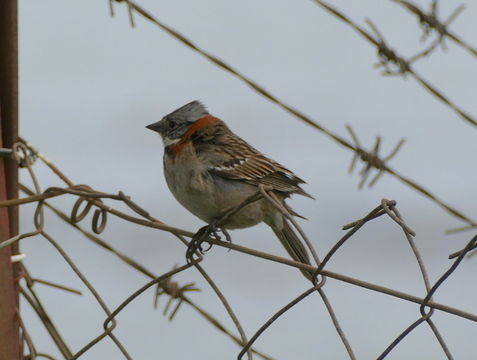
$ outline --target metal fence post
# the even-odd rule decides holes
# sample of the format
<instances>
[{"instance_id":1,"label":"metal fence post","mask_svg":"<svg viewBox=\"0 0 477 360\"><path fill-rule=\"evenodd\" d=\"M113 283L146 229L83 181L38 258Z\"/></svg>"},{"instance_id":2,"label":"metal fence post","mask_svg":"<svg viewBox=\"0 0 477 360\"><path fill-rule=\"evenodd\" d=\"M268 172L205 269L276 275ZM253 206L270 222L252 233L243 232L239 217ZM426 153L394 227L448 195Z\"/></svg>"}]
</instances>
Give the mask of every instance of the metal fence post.
<instances>
[{"instance_id":1,"label":"metal fence post","mask_svg":"<svg viewBox=\"0 0 477 360\"><path fill-rule=\"evenodd\" d=\"M0 124L0 146L10 148L17 141L18 135L18 34L17 23L18 15L18 5L17 0L1 0L0 5ZM11 255L18 252L18 244L0 250L0 360L19 360L21 355L18 314L18 287L16 281L19 274L18 267L11 263ZM1 159L0 164L0 200L18 198L18 168L16 162L9 159ZM4 209L0 209L0 241L18 234L18 226L19 222L18 207Z\"/></svg>"}]
</instances>

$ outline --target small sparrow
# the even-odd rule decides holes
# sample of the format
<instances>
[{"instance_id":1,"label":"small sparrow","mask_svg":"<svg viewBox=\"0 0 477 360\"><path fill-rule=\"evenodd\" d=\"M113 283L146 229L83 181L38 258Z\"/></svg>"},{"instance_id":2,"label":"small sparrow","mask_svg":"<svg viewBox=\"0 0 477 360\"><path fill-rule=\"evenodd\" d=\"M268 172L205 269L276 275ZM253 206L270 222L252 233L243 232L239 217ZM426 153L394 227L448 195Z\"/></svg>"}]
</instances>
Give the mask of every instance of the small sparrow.
<instances>
[{"instance_id":1,"label":"small sparrow","mask_svg":"<svg viewBox=\"0 0 477 360\"><path fill-rule=\"evenodd\" d=\"M178 201L189 211L210 225L227 211L238 206L257 192L260 184L269 187L291 214L296 215L284 202L292 194L299 194L311 197L299 186L305 182L282 165L268 158L231 131L223 121L209 114L205 106L198 101L193 101L165 116L161 120L145 127L161 134L164 146L164 155L163 159L164 173L169 189ZM267 200L263 198L245 206L219 226L224 229L233 229L250 227L263 221L269 225L289 254L295 261L310 264L307 251L281 212ZM303 272L306 277L312 280L312 272Z\"/></svg>"}]
</instances>

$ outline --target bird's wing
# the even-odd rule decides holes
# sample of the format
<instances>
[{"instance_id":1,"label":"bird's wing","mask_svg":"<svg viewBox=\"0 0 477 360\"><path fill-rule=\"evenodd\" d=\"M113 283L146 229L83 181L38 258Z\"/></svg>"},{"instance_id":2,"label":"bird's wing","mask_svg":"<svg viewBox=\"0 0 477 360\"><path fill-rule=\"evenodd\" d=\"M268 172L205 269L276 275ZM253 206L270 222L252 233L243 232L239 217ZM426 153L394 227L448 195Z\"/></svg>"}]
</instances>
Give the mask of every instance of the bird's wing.
<instances>
[{"instance_id":1,"label":"bird's wing","mask_svg":"<svg viewBox=\"0 0 477 360\"><path fill-rule=\"evenodd\" d=\"M243 140L233 134L229 134L223 140L218 148L221 152L212 157L213 161L209 169L211 173L230 179L241 180L257 186L260 184L272 186L274 190L285 193L296 193L311 197L300 186L304 181L298 177L292 172L276 162L266 157Z\"/></svg>"}]
</instances>

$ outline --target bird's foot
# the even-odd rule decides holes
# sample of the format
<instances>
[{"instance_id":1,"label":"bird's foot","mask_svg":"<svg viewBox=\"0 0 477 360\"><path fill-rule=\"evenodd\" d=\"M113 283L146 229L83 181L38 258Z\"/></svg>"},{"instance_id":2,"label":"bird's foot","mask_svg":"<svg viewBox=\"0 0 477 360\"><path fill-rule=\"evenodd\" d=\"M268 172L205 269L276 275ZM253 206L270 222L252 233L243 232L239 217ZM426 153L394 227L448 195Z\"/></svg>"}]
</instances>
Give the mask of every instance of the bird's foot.
<instances>
[{"instance_id":1,"label":"bird's foot","mask_svg":"<svg viewBox=\"0 0 477 360\"><path fill-rule=\"evenodd\" d=\"M217 223L218 221L214 219L207 225L199 229L195 235L193 236L189 245L186 252L186 259L190 262L195 252L198 251L203 254L211 249L212 245L211 243L205 250L202 246L203 242L210 236L211 236L218 241L222 239L219 233L220 230L225 236L227 242L231 242L231 238L228 232L224 229L220 229Z\"/></svg>"}]
</instances>

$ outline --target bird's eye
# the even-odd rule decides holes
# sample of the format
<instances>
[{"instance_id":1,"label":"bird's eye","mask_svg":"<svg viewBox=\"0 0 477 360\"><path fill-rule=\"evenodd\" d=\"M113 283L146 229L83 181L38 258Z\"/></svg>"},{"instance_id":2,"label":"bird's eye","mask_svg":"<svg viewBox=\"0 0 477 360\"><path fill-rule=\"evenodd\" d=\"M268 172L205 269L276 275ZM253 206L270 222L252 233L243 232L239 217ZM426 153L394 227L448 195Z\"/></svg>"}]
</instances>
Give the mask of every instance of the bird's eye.
<instances>
[{"instance_id":1,"label":"bird's eye","mask_svg":"<svg viewBox=\"0 0 477 360\"><path fill-rule=\"evenodd\" d=\"M175 128L177 124L175 122L171 121L169 123L169 128L171 129Z\"/></svg>"}]
</instances>

